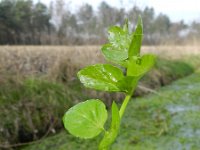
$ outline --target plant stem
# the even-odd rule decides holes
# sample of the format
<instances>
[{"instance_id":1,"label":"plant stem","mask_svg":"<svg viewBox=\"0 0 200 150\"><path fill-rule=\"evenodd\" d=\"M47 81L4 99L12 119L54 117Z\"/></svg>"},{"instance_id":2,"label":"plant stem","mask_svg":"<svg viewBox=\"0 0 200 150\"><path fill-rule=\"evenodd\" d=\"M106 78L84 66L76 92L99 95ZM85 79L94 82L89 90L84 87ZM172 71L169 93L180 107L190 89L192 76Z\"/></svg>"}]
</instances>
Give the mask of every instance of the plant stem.
<instances>
[{"instance_id":1,"label":"plant stem","mask_svg":"<svg viewBox=\"0 0 200 150\"><path fill-rule=\"evenodd\" d=\"M121 119L123 115L127 105L132 95L130 94L131 95L126 95L126 96L119 111L120 119Z\"/></svg>"}]
</instances>

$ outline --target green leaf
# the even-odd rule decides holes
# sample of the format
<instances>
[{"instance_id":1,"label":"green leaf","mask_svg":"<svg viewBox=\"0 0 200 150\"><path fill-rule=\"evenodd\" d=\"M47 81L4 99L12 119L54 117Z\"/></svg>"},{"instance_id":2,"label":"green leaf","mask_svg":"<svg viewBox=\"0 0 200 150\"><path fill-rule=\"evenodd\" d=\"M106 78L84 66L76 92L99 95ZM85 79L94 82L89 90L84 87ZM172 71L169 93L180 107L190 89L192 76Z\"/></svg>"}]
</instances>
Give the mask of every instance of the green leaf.
<instances>
[{"instance_id":1,"label":"green leaf","mask_svg":"<svg viewBox=\"0 0 200 150\"><path fill-rule=\"evenodd\" d=\"M128 58L128 55L126 49L125 51L120 48L115 47L114 48L112 44L108 43L108 44L103 45L102 49L101 47L102 52L106 58L108 60L116 62L116 61L120 61L124 60Z\"/></svg>"},{"instance_id":2,"label":"green leaf","mask_svg":"<svg viewBox=\"0 0 200 150\"><path fill-rule=\"evenodd\" d=\"M126 17L125 22L123 27L123 31L126 33L130 33L129 32L128 19Z\"/></svg>"},{"instance_id":3,"label":"green leaf","mask_svg":"<svg viewBox=\"0 0 200 150\"><path fill-rule=\"evenodd\" d=\"M120 69L109 64L98 64L90 66L89 66L83 69L78 72L78 76L80 80L86 87L91 88L98 90L109 91L119 91L123 90L119 88L117 82L122 79L123 79L124 76L121 70Z\"/></svg>"},{"instance_id":4,"label":"green leaf","mask_svg":"<svg viewBox=\"0 0 200 150\"><path fill-rule=\"evenodd\" d=\"M128 56L130 57L139 55L142 42L143 36L143 29L142 20L140 16L139 16L136 28L133 34L133 35L130 47L129 46Z\"/></svg>"},{"instance_id":5,"label":"green leaf","mask_svg":"<svg viewBox=\"0 0 200 150\"><path fill-rule=\"evenodd\" d=\"M131 42L132 37L130 33L129 35L128 28L128 23L126 22L123 29L119 27L115 26L112 27L108 29L109 34L109 38L108 36L109 42L110 43L103 45L103 47L101 49L103 54L106 58L107 59L114 62L126 60L128 58L128 54L129 46Z\"/></svg>"},{"instance_id":6,"label":"green leaf","mask_svg":"<svg viewBox=\"0 0 200 150\"><path fill-rule=\"evenodd\" d=\"M127 76L134 76L139 78L143 76L146 73L154 66L155 62L155 56L150 54L145 54L147 55L143 55L140 59L140 57L132 57L129 61L127 71Z\"/></svg>"},{"instance_id":7,"label":"green leaf","mask_svg":"<svg viewBox=\"0 0 200 150\"><path fill-rule=\"evenodd\" d=\"M92 99L78 104L69 109L65 114L63 118L64 126L71 134L77 137L84 138L92 138L100 134L104 129L104 124L107 119L107 111L105 107L104 103L97 99Z\"/></svg>"},{"instance_id":8,"label":"green leaf","mask_svg":"<svg viewBox=\"0 0 200 150\"><path fill-rule=\"evenodd\" d=\"M111 43L117 46L125 44L127 44L127 40L126 42L127 38L128 30L125 29L125 30L117 26L113 26L108 29L109 34L108 38L110 43ZM121 43L116 43L118 42L123 42Z\"/></svg>"},{"instance_id":9,"label":"green leaf","mask_svg":"<svg viewBox=\"0 0 200 150\"><path fill-rule=\"evenodd\" d=\"M115 140L118 134L120 125L120 119L119 110L115 102L113 100L112 107L112 120L110 130L107 132L105 134L102 140L99 145L99 150L101 150L108 149L108 148Z\"/></svg>"},{"instance_id":10,"label":"green leaf","mask_svg":"<svg viewBox=\"0 0 200 150\"><path fill-rule=\"evenodd\" d=\"M125 77L121 80L118 82L118 85L120 88L126 90L124 92L128 93L132 93L135 88L137 85L139 78L137 77L131 76L127 76Z\"/></svg>"}]
</instances>

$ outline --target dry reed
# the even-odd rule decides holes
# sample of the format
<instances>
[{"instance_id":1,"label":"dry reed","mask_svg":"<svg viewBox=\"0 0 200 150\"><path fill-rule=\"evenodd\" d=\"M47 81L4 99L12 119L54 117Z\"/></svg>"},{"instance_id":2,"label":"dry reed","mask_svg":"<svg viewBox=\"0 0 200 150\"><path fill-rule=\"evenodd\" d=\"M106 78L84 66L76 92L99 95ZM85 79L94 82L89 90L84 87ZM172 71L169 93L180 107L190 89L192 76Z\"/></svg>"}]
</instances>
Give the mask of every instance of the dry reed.
<instances>
[{"instance_id":1,"label":"dry reed","mask_svg":"<svg viewBox=\"0 0 200 150\"><path fill-rule=\"evenodd\" d=\"M73 79L78 69L91 64L100 63L105 62L105 61L100 51L100 46L0 46L0 74L4 73L14 75L48 75L52 78L68 78L69 80ZM144 46L142 49L142 53L154 53L162 57L168 57L172 59L180 58L185 55L196 54L200 54L200 48L196 46ZM57 73L62 72L62 75Z\"/></svg>"}]
</instances>

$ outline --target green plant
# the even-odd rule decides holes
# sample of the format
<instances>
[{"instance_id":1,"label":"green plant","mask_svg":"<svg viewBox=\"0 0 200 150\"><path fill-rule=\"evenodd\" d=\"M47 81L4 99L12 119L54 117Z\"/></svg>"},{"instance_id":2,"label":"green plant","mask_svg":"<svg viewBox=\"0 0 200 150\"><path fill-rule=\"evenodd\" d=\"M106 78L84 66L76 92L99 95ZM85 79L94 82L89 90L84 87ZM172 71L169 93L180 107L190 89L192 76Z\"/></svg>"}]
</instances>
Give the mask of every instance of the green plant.
<instances>
[{"instance_id":1,"label":"green plant","mask_svg":"<svg viewBox=\"0 0 200 150\"><path fill-rule=\"evenodd\" d=\"M113 100L112 107L112 119L111 124L109 130L105 130L104 125L107 119L108 114L103 102L97 99L91 99L84 102L78 104L68 110L65 114L63 118L64 125L67 130L73 135L80 138L92 138L98 135L102 132L104 132L104 136L102 140L99 145L99 150L107 150L116 138L119 131L120 125L121 120L128 103L133 94L134 91L140 78L152 68L155 62L155 56L150 54L140 55L140 49L142 41L143 35L143 31L142 20L140 16L135 30L133 33L129 33L128 23L127 19L123 28L117 26L109 27L109 43L105 44L101 49L103 54L107 60L121 67L117 67L110 64L98 64L86 67L78 72L78 77L83 84L88 88L92 88L97 90L101 90L111 92L122 92L125 94L125 98L119 110L115 102ZM126 68L126 72L125 76L121 69L122 67Z\"/></svg>"}]
</instances>

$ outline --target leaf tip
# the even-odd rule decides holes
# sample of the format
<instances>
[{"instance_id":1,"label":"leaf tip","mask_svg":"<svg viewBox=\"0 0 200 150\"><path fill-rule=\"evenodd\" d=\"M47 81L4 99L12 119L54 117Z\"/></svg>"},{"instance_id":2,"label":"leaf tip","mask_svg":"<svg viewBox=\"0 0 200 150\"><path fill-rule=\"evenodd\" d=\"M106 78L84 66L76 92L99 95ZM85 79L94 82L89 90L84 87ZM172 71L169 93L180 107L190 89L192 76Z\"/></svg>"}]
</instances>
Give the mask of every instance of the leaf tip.
<instances>
[{"instance_id":1,"label":"leaf tip","mask_svg":"<svg viewBox=\"0 0 200 150\"><path fill-rule=\"evenodd\" d=\"M138 24L142 25L143 23L142 22L142 18L140 14L138 17Z\"/></svg>"}]
</instances>

